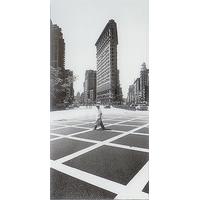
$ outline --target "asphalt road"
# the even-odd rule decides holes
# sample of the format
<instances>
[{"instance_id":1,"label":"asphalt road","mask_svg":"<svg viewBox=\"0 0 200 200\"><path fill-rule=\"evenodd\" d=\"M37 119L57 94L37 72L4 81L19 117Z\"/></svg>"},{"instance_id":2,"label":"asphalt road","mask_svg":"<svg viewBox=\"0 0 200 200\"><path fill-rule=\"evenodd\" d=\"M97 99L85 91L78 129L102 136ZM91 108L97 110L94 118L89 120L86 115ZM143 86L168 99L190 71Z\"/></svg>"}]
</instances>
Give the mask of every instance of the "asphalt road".
<instances>
[{"instance_id":1,"label":"asphalt road","mask_svg":"<svg viewBox=\"0 0 200 200\"><path fill-rule=\"evenodd\" d=\"M94 123L96 118L97 112L96 108L86 108L82 107L74 110L59 111L51 112L50 156L51 160L51 172L50 191L51 199L119 199L133 198L148 199L149 185L148 173L149 147L149 138L148 111L131 111L114 108L108 109L102 109L103 115L103 120L104 124L109 130L104 131L100 129L93 131Z\"/></svg>"}]
</instances>

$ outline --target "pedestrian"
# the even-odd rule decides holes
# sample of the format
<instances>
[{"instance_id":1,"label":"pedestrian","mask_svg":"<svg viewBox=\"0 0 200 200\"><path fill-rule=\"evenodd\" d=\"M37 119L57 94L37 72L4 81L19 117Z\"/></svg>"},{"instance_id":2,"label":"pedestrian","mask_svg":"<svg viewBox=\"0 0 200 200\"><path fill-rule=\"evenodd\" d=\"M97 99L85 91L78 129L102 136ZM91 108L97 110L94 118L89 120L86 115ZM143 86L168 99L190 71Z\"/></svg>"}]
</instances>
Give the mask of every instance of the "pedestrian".
<instances>
[{"instance_id":1,"label":"pedestrian","mask_svg":"<svg viewBox=\"0 0 200 200\"><path fill-rule=\"evenodd\" d=\"M94 130L96 130L97 126L100 125L103 130L107 130L106 129L104 126L102 119L102 112L100 108L100 106L98 103L96 106L98 111L97 118L97 119L95 123Z\"/></svg>"}]
</instances>

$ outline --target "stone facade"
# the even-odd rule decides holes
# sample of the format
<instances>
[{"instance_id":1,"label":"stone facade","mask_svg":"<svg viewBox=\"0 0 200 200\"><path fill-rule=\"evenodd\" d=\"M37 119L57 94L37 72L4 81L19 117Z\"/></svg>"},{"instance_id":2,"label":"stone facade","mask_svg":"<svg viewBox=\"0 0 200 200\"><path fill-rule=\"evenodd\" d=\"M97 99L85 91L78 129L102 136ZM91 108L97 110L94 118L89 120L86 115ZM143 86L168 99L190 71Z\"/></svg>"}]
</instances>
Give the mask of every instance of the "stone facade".
<instances>
[{"instance_id":1,"label":"stone facade","mask_svg":"<svg viewBox=\"0 0 200 200\"><path fill-rule=\"evenodd\" d=\"M144 63L140 66L142 66L140 73L140 77L141 93L141 101L144 102L149 102L149 69L146 68L146 63Z\"/></svg>"},{"instance_id":2,"label":"stone facade","mask_svg":"<svg viewBox=\"0 0 200 200\"><path fill-rule=\"evenodd\" d=\"M103 31L99 37L95 45L96 46L97 72L97 101L102 103L105 104L109 103L114 104L120 104L122 101L122 94L119 81L119 72L117 69L117 47L118 43L117 26L116 22L114 20L110 20L106 25Z\"/></svg>"},{"instance_id":3,"label":"stone facade","mask_svg":"<svg viewBox=\"0 0 200 200\"><path fill-rule=\"evenodd\" d=\"M129 86L129 89L127 97L127 103L130 104L149 104L149 69L146 68L146 63L141 64L140 77L135 80L133 84Z\"/></svg>"}]
</instances>

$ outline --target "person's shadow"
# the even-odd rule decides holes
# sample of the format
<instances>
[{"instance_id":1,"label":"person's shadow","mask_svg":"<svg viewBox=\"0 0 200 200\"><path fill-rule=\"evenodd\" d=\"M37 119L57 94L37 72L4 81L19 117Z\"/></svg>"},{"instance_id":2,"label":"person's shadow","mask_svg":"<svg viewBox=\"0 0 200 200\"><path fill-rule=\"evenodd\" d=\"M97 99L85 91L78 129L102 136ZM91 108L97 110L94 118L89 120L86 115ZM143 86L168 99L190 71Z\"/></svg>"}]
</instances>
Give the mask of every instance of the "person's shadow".
<instances>
[{"instance_id":1,"label":"person's shadow","mask_svg":"<svg viewBox=\"0 0 200 200\"><path fill-rule=\"evenodd\" d=\"M100 128L102 129L100 130L113 130L109 128L104 128L104 129Z\"/></svg>"}]
</instances>

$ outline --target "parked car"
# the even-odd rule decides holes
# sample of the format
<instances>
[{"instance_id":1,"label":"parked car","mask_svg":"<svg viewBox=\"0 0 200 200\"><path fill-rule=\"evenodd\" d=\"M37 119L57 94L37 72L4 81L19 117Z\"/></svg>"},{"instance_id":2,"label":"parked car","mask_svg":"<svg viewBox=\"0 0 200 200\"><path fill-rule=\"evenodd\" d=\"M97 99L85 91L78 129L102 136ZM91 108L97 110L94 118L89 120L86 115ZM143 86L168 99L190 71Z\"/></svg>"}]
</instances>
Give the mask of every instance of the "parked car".
<instances>
[{"instance_id":1,"label":"parked car","mask_svg":"<svg viewBox=\"0 0 200 200\"><path fill-rule=\"evenodd\" d=\"M70 108L74 108L74 106L75 105L71 104L67 107Z\"/></svg>"},{"instance_id":2,"label":"parked car","mask_svg":"<svg viewBox=\"0 0 200 200\"><path fill-rule=\"evenodd\" d=\"M104 108L108 108L108 109L112 107L110 105L106 105L105 107L104 105Z\"/></svg>"},{"instance_id":3,"label":"parked car","mask_svg":"<svg viewBox=\"0 0 200 200\"><path fill-rule=\"evenodd\" d=\"M133 104L132 104L129 106L131 110L136 110L136 106Z\"/></svg>"},{"instance_id":4,"label":"parked car","mask_svg":"<svg viewBox=\"0 0 200 200\"><path fill-rule=\"evenodd\" d=\"M136 110L144 111L148 111L148 106L146 105L138 105L137 107L136 105Z\"/></svg>"},{"instance_id":5,"label":"parked car","mask_svg":"<svg viewBox=\"0 0 200 200\"><path fill-rule=\"evenodd\" d=\"M79 104L75 103L74 102L73 106L78 108L79 106Z\"/></svg>"}]
</instances>

